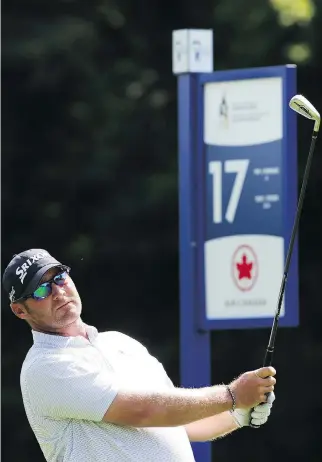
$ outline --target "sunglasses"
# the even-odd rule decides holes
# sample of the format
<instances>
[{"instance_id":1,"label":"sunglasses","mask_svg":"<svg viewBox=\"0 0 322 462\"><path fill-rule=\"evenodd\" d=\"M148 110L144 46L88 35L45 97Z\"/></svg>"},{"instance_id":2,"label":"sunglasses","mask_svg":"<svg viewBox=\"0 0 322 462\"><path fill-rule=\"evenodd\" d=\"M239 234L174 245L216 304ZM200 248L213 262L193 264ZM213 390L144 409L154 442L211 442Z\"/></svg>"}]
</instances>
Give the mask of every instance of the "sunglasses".
<instances>
[{"instance_id":1,"label":"sunglasses","mask_svg":"<svg viewBox=\"0 0 322 462\"><path fill-rule=\"evenodd\" d=\"M24 300L29 298L33 298L34 300L39 301L44 299L51 295L52 291L52 284L54 283L59 286L61 287L65 285L67 277L70 271L70 268L67 268L57 274L51 279L39 285L39 287L31 294L25 296L20 299L20 300Z\"/></svg>"}]
</instances>

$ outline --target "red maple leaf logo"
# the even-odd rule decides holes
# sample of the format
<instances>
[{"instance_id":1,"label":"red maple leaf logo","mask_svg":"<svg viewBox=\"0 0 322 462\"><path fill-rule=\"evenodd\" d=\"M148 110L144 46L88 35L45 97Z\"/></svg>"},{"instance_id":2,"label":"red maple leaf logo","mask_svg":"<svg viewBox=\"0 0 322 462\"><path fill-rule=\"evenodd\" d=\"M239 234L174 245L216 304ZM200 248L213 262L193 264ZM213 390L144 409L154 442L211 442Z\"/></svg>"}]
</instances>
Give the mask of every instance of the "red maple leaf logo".
<instances>
[{"instance_id":1,"label":"red maple leaf logo","mask_svg":"<svg viewBox=\"0 0 322 462\"><path fill-rule=\"evenodd\" d=\"M240 280L244 278L248 279L252 279L252 275L251 272L253 268L253 263L247 261L247 257L244 253L242 257L241 263L236 262L236 266L239 274L238 275L238 279Z\"/></svg>"}]
</instances>

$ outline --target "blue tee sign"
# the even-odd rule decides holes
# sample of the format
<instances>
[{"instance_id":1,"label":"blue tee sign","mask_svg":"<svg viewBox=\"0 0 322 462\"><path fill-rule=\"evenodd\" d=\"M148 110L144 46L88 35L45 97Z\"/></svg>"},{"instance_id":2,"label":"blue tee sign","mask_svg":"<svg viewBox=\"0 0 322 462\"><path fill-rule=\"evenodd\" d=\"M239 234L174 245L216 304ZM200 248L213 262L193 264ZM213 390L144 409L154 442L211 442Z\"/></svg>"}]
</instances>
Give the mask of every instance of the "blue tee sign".
<instances>
[{"instance_id":1,"label":"blue tee sign","mask_svg":"<svg viewBox=\"0 0 322 462\"><path fill-rule=\"evenodd\" d=\"M200 81L201 112L199 122L203 128L198 156L200 176L199 210L203 210L204 216L199 218L200 274L204 280L200 287L200 297L205 303L199 318L202 327L209 329L263 327L271 325L274 314L283 273L286 253L296 206L296 172L297 158L294 140L296 116L288 108L288 103L294 92L292 74L294 67L280 67L218 72L201 76ZM281 312L280 326L298 325L297 252L295 248L286 293ZM286 84L286 74L290 77Z\"/></svg>"}]
</instances>

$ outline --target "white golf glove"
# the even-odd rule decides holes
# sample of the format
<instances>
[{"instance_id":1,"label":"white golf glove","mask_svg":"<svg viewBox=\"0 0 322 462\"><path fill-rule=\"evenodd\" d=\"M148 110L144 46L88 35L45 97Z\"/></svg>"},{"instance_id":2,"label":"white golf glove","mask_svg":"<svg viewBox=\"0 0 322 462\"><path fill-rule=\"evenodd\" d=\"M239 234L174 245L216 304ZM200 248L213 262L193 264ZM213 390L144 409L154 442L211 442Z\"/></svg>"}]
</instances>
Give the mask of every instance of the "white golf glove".
<instances>
[{"instance_id":1,"label":"white golf glove","mask_svg":"<svg viewBox=\"0 0 322 462\"><path fill-rule=\"evenodd\" d=\"M275 395L273 391L268 394L267 403L257 405L251 413L251 410L239 409L235 409L234 411L230 411L232 415L239 427L248 426L251 424L258 427L266 423L270 414L273 403L275 399Z\"/></svg>"}]
</instances>

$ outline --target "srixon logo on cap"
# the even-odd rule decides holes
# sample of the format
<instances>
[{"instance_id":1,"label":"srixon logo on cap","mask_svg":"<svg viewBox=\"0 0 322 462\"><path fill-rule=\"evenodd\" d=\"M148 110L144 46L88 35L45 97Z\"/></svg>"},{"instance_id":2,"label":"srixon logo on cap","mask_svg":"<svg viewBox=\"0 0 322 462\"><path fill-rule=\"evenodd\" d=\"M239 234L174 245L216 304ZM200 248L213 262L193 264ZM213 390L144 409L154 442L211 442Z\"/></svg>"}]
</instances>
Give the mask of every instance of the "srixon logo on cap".
<instances>
[{"instance_id":1,"label":"srixon logo on cap","mask_svg":"<svg viewBox=\"0 0 322 462\"><path fill-rule=\"evenodd\" d=\"M27 259L25 263L24 263L16 269L16 275L18 275L20 280L22 284L27 274L29 268L37 261L49 255L48 253L40 252L36 254Z\"/></svg>"}]
</instances>

